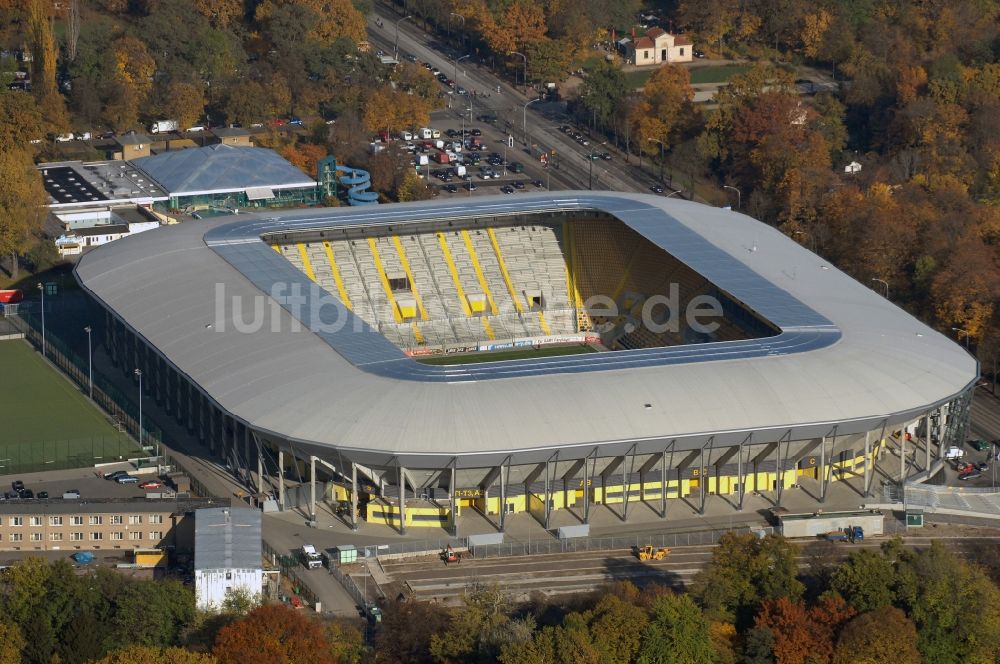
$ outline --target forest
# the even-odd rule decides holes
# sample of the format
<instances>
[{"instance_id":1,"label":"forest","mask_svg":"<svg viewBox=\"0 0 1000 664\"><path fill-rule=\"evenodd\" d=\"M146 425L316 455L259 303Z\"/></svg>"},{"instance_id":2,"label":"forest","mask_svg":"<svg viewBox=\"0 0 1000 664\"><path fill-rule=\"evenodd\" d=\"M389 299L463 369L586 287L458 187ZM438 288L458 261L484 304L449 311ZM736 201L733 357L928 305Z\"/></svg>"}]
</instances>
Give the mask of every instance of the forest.
<instances>
[{"instance_id":1,"label":"forest","mask_svg":"<svg viewBox=\"0 0 1000 664\"><path fill-rule=\"evenodd\" d=\"M1000 227L1000 2L987 0L618 0L396 0L384 6L444 43L459 44L514 82L526 72L528 84L583 78L564 98L580 124L616 143L651 171L664 166L673 185L713 204L737 203L743 211L773 226L968 347L991 375L1000 356L998 239ZM389 202L430 196L405 154L390 149L373 156L366 147L373 133L423 125L441 103L439 85L415 62L386 70L366 45L365 22L374 5L365 0L0 0L0 41L4 70L28 69L33 89L0 91L0 164L12 195L1 196L0 255L25 256L37 242L38 214L27 202L45 198L31 181L29 162L51 155L52 137L63 131L125 132L166 116L186 123L255 123L296 116L306 119L308 132L271 132L260 139L308 171L324 153L372 169L375 187ZM694 104L690 65L662 65L636 90L612 39L641 33L652 24L687 34L711 61L740 62L743 67L707 104ZM804 92L797 83L805 70L834 82L818 92ZM24 51L34 55L28 63L16 60Z\"/></svg>"},{"instance_id":2,"label":"forest","mask_svg":"<svg viewBox=\"0 0 1000 664\"><path fill-rule=\"evenodd\" d=\"M622 579L590 594L548 597L536 592L525 601L515 601L500 583L468 586L456 605L391 598L383 602L382 623L368 625L358 618L333 618L237 594L217 612L196 612L192 590L177 581L135 581L109 569L75 570L66 563L29 558L8 568L0 579L0 664L247 664L369 664L406 662L416 664L631 664L920 664L988 664L1000 657L1000 587L1000 559L991 540L968 540L963 558L938 540L917 550L896 539L842 554L843 544L823 543L801 548L779 537L727 534L685 592L674 592L669 571L639 587Z\"/></svg>"}]
</instances>

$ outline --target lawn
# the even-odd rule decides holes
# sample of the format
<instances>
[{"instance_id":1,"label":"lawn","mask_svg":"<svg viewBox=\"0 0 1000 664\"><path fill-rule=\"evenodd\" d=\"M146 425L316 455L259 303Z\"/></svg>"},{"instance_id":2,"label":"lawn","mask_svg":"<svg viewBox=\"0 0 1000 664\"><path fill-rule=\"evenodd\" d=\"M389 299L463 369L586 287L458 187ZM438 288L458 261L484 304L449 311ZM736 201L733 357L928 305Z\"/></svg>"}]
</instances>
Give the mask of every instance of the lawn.
<instances>
[{"instance_id":1,"label":"lawn","mask_svg":"<svg viewBox=\"0 0 1000 664\"><path fill-rule=\"evenodd\" d=\"M430 365L453 365L512 360L570 355L597 352L592 346L580 344L551 346L538 349L530 348L499 351L462 354L442 355L420 358L416 361Z\"/></svg>"},{"instance_id":2,"label":"lawn","mask_svg":"<svg viewBox=\"0 0 1000 664\"><path fill-rule=\"evenodd\" d=\"M139 452L130 438L113 427L109 419L82 394L72 383L41 359L31 346L22 341L0 341L0 399L4 415L0 425L0 475L15 469L23 471L30 469L64 468L88 465L100 460Z\"/></svg>"},{"instance_id":3,"label":"lawn","mask_svg":"<svg viewBox=\"0 0 1000 664\"><path fill-rule=\"evenodd\" d=\"M730 80L733 76L744 73L750 69L750 65L736 64L720 65L700 67L691 67L690 72L691 84L721 83ZM626 73L626 80L631 89L636 89L643 87L656 68L643 70L635 70Z\"/></svg>"}]
</instances>

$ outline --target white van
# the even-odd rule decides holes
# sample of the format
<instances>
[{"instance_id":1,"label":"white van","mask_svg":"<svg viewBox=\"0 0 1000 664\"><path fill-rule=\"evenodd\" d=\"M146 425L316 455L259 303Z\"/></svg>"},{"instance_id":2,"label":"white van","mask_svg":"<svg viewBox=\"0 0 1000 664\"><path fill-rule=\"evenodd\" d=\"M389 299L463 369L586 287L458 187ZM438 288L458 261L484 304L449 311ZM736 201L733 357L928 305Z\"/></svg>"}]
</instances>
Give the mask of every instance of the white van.
<instances>
[{"instance_id":1,"label":"white van","mask_svg":"<svg viewBox=\"0 0 1000 664\"><path fill-rule=\"evenodd\" d=\"M424 127L419 130L419 138L426 140L432 138L432 133L431 129Z\"/></svg>"},{"instance_id":2,"label":"white van","mask_svg":"<svg viewBox=\"0 0 1000 664\"><path fill-rule=\"evenodd\" d=\"M963 458L965 454L964 450L958 447L950 447L946 449L945 459L958 459Z\"/></svg>"}]
</instances>

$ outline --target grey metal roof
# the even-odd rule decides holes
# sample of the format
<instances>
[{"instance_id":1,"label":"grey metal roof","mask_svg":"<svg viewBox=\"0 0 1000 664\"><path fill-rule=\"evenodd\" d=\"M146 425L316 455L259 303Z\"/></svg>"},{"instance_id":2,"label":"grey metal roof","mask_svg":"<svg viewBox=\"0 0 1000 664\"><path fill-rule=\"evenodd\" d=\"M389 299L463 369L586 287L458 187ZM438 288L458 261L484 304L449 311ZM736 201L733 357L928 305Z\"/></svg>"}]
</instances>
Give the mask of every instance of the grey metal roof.
<instances>
[{"instance_id":1,"label":"grey metal roof","mask_svg":"<svg viewBox=\"0 0 1000 664\"><path fill-rule=\"evenodd\" d=\"M243 191L248 188L257 187L283 188L316 186L314 181L271 149L216 144L207 147L184 149L132 160L130 163L139 168L163 187L173 196L235 191Z\"/></svg>"},{"instance_id":2,"label":"grey metal roof","mask_svg":"<svg viewBox=\"0 0 1000 664\"><path fill-rule=\"evenodd\" d=\"M662 450L672 440L691 448L713 441L774 440L786 434L797 440L837 431L843 435L910 419L964 391L977 378L977 363L963 349L772 228L736 212L655 196L601 192L555 192L477 198L459 203L440 201L361 208L326 208L222 218L166 227L118 241L85 255L76 268L78 280L225 409L260 431L298 442L319 454L332 446L368 463L419 463L421 459L472 466L515 455L520 459L579 458L600 447L602 453L624 453L636 442L642 451ZM781 328L779 336L761 339L450 367L418 365L329 296L323 303L326 313L345 317L346 328L329 332L294 331L292 315L263 296L275 284L303 288L307 304L298 319L308 324L315 298L307 278L258 239L263 232L348 225L392 225L393 233L424 220L557 210L596 210L611 213ZM265 326L253 332L239 332L215 304L232 298L265 304Z\"/></svg>"},{"instance_id":3,"label":"grey metal roof","mask_svg":"<svg viewBox=\"0 0 1000 664\"><path fill-rule=\"evenodd\" d=\"M262 548L261 511L240 507L201 508L195 511L195 570L238 568L238 569L256 569L262 567Z\"/></svg>"}]
</instances>

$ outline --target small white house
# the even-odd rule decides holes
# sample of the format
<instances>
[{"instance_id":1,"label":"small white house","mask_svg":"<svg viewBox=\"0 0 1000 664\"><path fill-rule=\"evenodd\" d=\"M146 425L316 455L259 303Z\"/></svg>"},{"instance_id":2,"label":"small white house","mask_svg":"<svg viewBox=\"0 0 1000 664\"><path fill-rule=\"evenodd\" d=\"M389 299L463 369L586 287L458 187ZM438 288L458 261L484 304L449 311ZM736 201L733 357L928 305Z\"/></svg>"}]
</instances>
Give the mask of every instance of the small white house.
<instances>
[{"instance_id":1,"label":"small white house","mask_svg":"<svg viewBox=\"0 0 1000 664\"><path fill-rule=\"evenodd\" d=\"M693 47L689 38L685 35L676 35L665 31L661 28L655 27L647 31L645 35L625 44L626 53L629 60L637 66L654 65L681 62L691 62L693 57Z\"/></svg>"},{"instance_id":2,"label":"small white house","mask_svg":"<svg viewBox=\"0 0 1000 664\"><path fill-rule=\"evenodd\" d=\"M123 224L105 224L84 228L68 230L54 241L60 256L65 256L81 254L85 248L100 246L127 236L157 228L160 224L156 221Z\"/></svg>"},{"instance_id":3,"label":"small white house","mask_svg":"<svg viewBox=\"0 0 1000 664\"><path fill-rule=\"evenodd\" d=\"M241 589L251 595L259 595L263 588L261 512L253 509L225 507L200 509L195 511L195 560L194 567L196 602L198 610L220 610L228 594Z\"/></svg>"}]
</instances>

